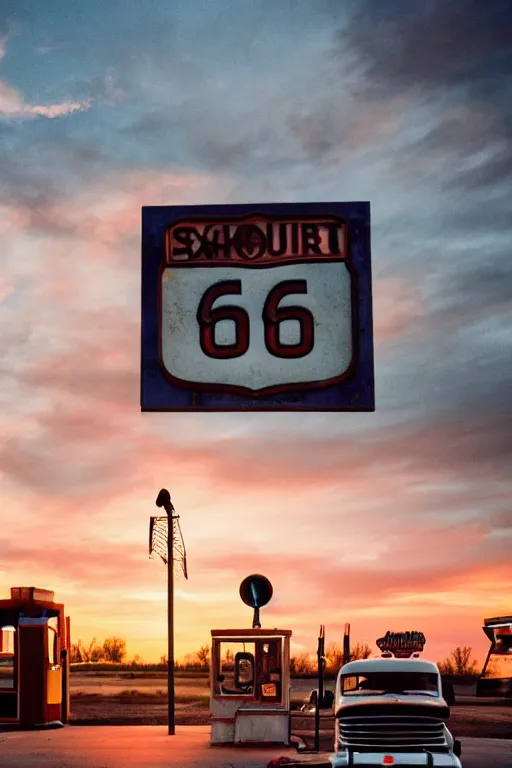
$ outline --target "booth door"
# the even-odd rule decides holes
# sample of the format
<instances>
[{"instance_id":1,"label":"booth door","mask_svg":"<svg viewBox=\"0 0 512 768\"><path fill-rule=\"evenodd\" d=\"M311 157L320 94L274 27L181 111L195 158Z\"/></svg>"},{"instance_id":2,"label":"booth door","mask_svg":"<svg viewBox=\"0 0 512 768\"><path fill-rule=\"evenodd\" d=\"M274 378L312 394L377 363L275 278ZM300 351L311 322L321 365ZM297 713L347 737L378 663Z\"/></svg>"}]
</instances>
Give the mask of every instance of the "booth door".
<instances>
[{"instance_id":1,"label":"booth door","mask_svg":"<svg viewBox=\"0 0 512 768\"><path fill-rule=\"evenodd\" d=\"M21 724L27 726L49 723L55 721L60 721L62 696L62 670L60 664L56 618L40 618L36 619L22 617L19 621L18 629L19 635L19 715Z\"/></svg>"},{"instance_id":2,"label":"booth door","mask_svg":"<svg viewBox=\"0 0 512 768\"><path fill-rule=\"evenodd\" d=\"M30 726L44 723L46 719L46 656L45 649L46 643L47 623L46 619L34 619L20 618L18 628L19 702L19 713L20 723L25 726Z\"/></svg>"},{"instance_id":3,"label":"booth door","mask_svg":"<svg viewBox=\"0 0 512 768\"><path fill-rule=\"evenodd\" d=\"M62 686L62 667L60 663L60 658L59 641L57 627L57 619L53 618L49 620L47 630L47 655L46 659L47 669L47 708L46 712L47 722L61 721L62 697L63 693Z\"/></svg>"},{"instance_id":4,"label":"booth door","mask_svg":"<svg viewBox=\"0 0 512 768\"><path fill-rule=\"evenodd\" d=\"M17 719L17 670L15 645L16 641L16 634L15 627L10 625L0 626L0 722L7 722Z\"/></svg>"}]
</instances>

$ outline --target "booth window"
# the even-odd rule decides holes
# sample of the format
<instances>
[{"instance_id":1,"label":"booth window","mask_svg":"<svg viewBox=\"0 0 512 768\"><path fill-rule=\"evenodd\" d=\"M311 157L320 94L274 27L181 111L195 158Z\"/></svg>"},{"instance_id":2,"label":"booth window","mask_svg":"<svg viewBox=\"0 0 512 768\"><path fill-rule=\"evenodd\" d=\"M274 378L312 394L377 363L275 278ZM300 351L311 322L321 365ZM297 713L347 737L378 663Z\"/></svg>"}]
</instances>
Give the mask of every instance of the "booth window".
<instances>
[{"instance_id":1,"label":"booth window","mask_svg":"<svg viewBox=\"0 0 512 768\"><path fill-rule=\"evenodd\" d=\"M280 702L282 697L282 670L281 665L282 645L280 639L258 641L257 655L258 663L258 699L263 702L274 703Z\"/></svg>"},{"instance_id":2,"label":"booth window","mask_svg":"<svg viewBox=\"0 0 512 768\"><path fill-rule=\"evenodd\" d=\"M48 661L50 666L54 666L59 664L58 653L58 637L56 625L57 625L57 619L53 618L48 620Z\"/></svg>"},{"instance_id":3,"label":"booth window","mask_svg":"<svg viewBox=\"0 0 512 768\"><path fill-rule=\"evenodd\" d=\"M0 689L15 689L15 657L14 653L15 635L15 631L14 627L2 627L0 630L1 635L0 654Z\"/></svg>"},{"instance_id":4,"label":"booth window","mask_svg":"<svg viewBox=\"0 0 512 768\"><path fill-rule=\"evenodd\" d=\"M255 658L255 644L251 642L220 642L217 646L216 694L222 696L254 696Z\"/></svg>"}]
</instances>

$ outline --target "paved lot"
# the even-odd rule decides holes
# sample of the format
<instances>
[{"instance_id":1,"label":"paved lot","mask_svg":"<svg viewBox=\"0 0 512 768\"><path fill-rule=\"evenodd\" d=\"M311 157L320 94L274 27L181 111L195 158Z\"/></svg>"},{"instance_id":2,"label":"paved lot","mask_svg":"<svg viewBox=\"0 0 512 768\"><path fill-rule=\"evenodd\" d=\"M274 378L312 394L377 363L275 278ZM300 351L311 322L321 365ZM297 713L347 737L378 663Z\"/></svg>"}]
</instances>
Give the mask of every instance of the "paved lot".
<instances>
[{"instance_id":1,"label":"paved lot","mask_svg":"<svg viewBox=\"0 0 512 768\"><path fill-rule=\"evenodd\" d=\"M282 748L209 747L209 726L178 726L176 736L170 738L165 727L157 726L76 726L57 730L22 732L0 732L0 768L173 768L265 768L270 760L285 754L291 757L297 757L295 750ZM512 768L512 740L496 739L468 739L463 739L463 768Z\"/></svg>"},{"instance_id":2,"label":"paved lot","mask_svg":"<svg viewBox=\"0 0 512 768\"><path fill-rule=\"evenodd\" d=\"M165 726L76 726L56 730L0 733L0 767L5 768L158 768L175 766L181 768L252 768L263 768L273 758L282 754L295 755L295 750L269 748L265 749L209 747L209 726L187 726L177 727L175 737L169 737Z\"/></svg>"}]
</instances>

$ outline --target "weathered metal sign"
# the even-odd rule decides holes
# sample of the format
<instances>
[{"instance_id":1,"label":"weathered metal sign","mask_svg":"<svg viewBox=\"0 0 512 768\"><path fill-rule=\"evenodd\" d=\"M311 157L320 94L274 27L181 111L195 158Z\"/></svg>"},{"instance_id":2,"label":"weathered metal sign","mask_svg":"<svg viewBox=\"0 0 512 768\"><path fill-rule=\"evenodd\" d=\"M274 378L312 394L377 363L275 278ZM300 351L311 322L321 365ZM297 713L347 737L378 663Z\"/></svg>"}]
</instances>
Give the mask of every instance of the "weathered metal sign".
<instances>
[{"instance_id":1,"label":"weathered metal sign","mask_svg":"<svg viewBox=\"0 0 512 768\"><path fill-rule=\"evenodd\" d=\"M370 245L370 212L368 203L241 205L143 208L142 233L142 345L141 406L144 411L187 410L374 410L373 350Z\"/></svg>"},{"instance_id":2,"label":"weathered metal sign","mask_svg":"<svg viewBox=\"0 0 512 768\"><path fill-rule=\"evenodd\" d=\"M403 653L409 655L414 652L422 652L426 643L425 635L421 632L416 631L394 632L387 631L386 635L375 642L381 651L389 651L396 654Z\"/></svg>"}]
</instances>

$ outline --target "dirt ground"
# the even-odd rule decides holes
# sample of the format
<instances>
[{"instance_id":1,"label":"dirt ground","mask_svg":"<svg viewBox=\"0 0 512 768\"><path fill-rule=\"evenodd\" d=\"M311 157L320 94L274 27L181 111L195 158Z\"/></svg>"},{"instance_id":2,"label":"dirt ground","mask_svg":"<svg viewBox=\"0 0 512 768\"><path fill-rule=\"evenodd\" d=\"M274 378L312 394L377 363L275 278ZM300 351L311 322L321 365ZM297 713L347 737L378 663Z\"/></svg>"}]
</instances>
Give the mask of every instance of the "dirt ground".
<instances>
[{"instance_id":1,"label":"dirt ground","mask_svg":"<svg viewBox=\"0 0 512 768\"><path fill-rule=\"evenodd\" d=\"M167 723L166 676L127 672L116 675L101 675L76 673L71 675L71 722L75 724L148 725L163 725ZM471 688L456 691L457 703L452 707L449 727L456 737L480 737L512 739L512 700L476 699ZM209 721L209 683L207 677L181 677L177 675L175 681L175 702L176 724L181 725L206 725ZM292 732L309 742L314 726L314 717L305 716L297 710L293 713ZM298 707L315 685L315 681L310 679L292 680L292 706ZM329 749L333 739L333 715L327 714L322 717L321 728L321 740L324 748Z\"/></svg>"}]
</instances>

